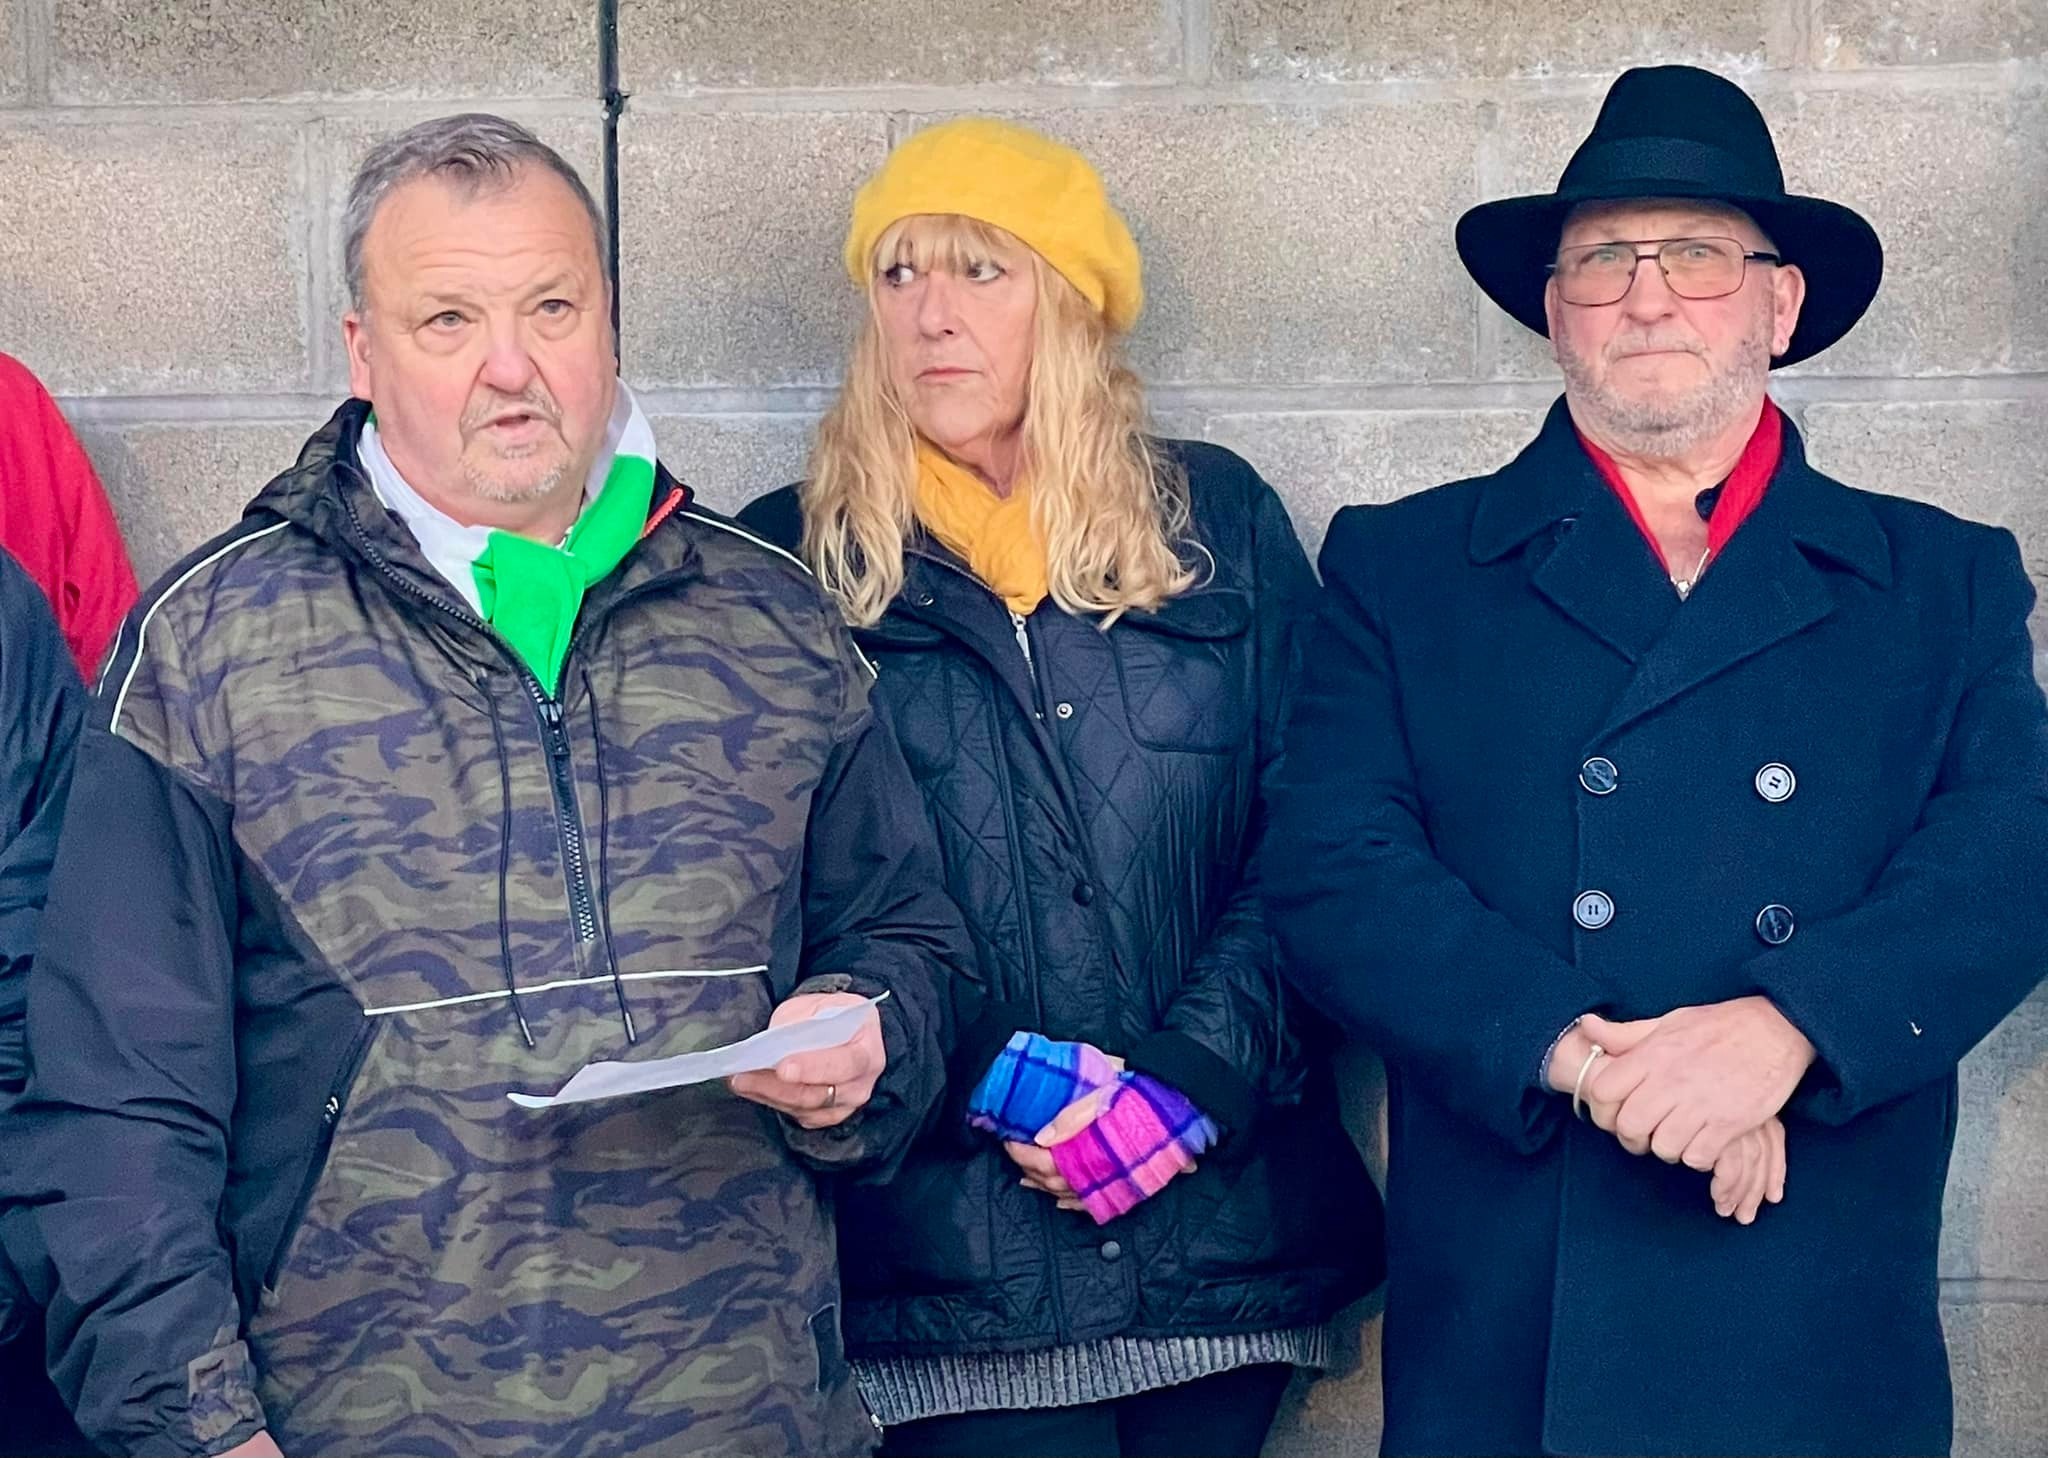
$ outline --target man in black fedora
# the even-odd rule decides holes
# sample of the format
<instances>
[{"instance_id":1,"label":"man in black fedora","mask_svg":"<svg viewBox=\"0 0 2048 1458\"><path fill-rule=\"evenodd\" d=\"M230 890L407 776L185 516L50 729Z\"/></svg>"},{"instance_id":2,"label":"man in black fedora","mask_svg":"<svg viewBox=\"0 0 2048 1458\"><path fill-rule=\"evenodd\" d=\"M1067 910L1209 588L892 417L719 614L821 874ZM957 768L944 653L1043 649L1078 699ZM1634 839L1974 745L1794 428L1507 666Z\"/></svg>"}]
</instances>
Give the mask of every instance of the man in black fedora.
<instances>
[{"instance_id":1,"label":"man in black fedora","mask_svg":"<svg viewBox=\"0 0 2048 1458\"><path fill-rule=\"evenodd\" d=\"M1744 92L1707 72L1671 66L1623 74L1554 193L1475 207L1456 230L1461 257L1488 297L1553 343L1565 390L1536 441L1499 473L1336 516L1321 557L1326 596L1292 722L1262 873L1291 976L1387 1058L1390 1084L1384 1450L1390 1453L1923 1454L1949 1450L1952 1402L1936 1299L1936 1252L1961 1057L2034 987L2048 961L2048 724L2026 627L2033 596L2012 535L1822 476L1768 395L1769 369L1822 351L1849 330L1876 294L1882 254L1872 229L1847 208L1787 194L1766 124Z\"/></svg>"}]
</instances>

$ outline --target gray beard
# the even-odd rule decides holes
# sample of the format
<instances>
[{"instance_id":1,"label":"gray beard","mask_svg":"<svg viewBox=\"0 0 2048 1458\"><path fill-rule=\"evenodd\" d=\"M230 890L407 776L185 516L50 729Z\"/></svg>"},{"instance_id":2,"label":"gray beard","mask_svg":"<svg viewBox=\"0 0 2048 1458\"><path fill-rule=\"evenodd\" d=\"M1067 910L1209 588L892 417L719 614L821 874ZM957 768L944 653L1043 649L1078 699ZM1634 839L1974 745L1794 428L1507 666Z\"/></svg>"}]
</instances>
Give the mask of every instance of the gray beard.
<instances>
[{"instance_id":1,"label":"gray beard","mask_svg":"<svg viewBox=\"0 0 2048 1458\"><path fill-rule=\"evenodd\" d=\"M523 487L505 487L465 459L462 466L465 480L477 498L497 504L518 505L546 498L560 485L567 465L559 466L531 485ZM517 402L555 421L560 419L559 408L545 387L536 381ZM496 411L496 405L478 415L466 414L462 423L466 430L480 424Z\"/></svg>"},{"instance_id":2,"label":"gray beard","mask_svg":"<svg viewBox=\"0 0 2048 1458\"><path fill-rule=\"evenodd\" d=\"M472 492L480 499L498 504L514 505L527 503L545 498L554 492L561 483L567 466L558 466L530 485L512 488L505 487L480 471L465 465L464 477Z\"/></svg>"},{"instance_id":3,"label":"gray beard","mask_svg":"<svg viewBox=\"0 0 2048 1458\"><path fill-rule=\"evenodd\" d=\"M1772 321L1766 310L1739 344L1735 359L1687 391L1660 398L1627 397L1595 381L1585 359L1561 346L1556 353L1573 411L1599 435L1629 454L1656 459L1677 459L1718 436L1755 407L1767 390L1770 361L1768 332Z\"/></svg>"}]
</instances>

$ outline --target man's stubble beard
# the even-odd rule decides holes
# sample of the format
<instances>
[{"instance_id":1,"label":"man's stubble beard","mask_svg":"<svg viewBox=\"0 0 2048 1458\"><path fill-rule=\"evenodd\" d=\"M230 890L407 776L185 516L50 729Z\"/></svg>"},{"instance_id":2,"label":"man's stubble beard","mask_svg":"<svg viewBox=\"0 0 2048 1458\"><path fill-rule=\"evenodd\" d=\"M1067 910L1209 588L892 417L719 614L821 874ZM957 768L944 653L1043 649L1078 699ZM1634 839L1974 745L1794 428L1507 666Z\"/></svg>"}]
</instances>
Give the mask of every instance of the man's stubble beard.
<instances>
[{"instance_id":1,"label":"man's stubble beard","mask_svg":"<svg viewBox=\"0 0 2048 1458\"><path fill-rule=\"evenodd\" d=\"M556 465L535 482L520 486L506 486L464 451L461 466L466 484L479 499L502 505L519 505L545 499L559 488L569 465L566 461ZM561 409L549 392L536 384L516 403L546 421L561 435ZM490 408L473 414L461 423L465 433L481 429L484 423L504 410L504 405L494 403Z\"/></svg>"},{"instance_id":2,"label":"man's stubble beard","mask_svg":"<svg viewBox=\"0 0 2048 1458\"><path fill-rule=\"evenodd\" d=\"M534 483L521 486L506 486L476 464L465 459L462 472L470 489L479 499L502 505L520 505L542 500L553 494L560 486L568 468L566 462L553 467Z\"/></svg>"},{"instance_id":3,"label":"man's stubble beard","mask_svg":"<svg viewBox=\"0 0 2048 1458\"><path fill-rule=\"evenodd\" d=\"M1653 333L1645 342L1668 343L1698 354L1709 365L1709 376L1679 394L1660 396L1629 396L1595 381L1585 358L1562 344L1556 352L1571 403L1610 443L1631 454L1660 459L1679 458L1726 430L1765 393L1770 364L1769 341L1772 315L1766 298L1729 364L1715 369L1711 358L1688 341L1658 341Z\"/></svg>"}]
</instances>

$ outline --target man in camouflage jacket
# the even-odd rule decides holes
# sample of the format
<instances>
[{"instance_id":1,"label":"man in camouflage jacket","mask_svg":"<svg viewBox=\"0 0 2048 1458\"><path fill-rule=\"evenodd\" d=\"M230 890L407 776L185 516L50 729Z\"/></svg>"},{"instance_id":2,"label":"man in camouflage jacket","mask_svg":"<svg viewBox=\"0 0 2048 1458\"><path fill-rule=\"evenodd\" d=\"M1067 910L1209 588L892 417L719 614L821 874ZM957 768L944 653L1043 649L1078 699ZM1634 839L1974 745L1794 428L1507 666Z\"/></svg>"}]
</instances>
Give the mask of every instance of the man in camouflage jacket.
<instances>
[{"instance_id":1,"label":"man in camouflage jacket","mask_svg":"<svg viewBox=\"0 0 2048 1458\"><path fill-rule=\"evenodd\" d=\"M948 964L966 960L907 769L867 702L869 671L799 564L708 512L656 467L617 564L587 584L555 662L514 647L503 549L494 608L480 612L440 540L465 523L392 505L392 492L471 500L485 519L567 484L575 530L536 532L550 553L579 560L622 422L644 421L613 373L594 210L569 168L522 129L485 117L419 127L372 153L351 200L349 341L355 393L234 527L173 568L123 626L86 734L28 1001L30 1080L0 1165L8 1251L48 1307L50 1370L92 1441L120 1454L866 1453L875 1439L841 1357L834 1241L818 1172L887 1173L929 1113L942 1083ZM711 1085L530 1112L507 1092L552 1092L589 1060L664 1058L887 991L854 1043ZM553 450L567 466L522 478Z\"/></svg>"}]
</instances>

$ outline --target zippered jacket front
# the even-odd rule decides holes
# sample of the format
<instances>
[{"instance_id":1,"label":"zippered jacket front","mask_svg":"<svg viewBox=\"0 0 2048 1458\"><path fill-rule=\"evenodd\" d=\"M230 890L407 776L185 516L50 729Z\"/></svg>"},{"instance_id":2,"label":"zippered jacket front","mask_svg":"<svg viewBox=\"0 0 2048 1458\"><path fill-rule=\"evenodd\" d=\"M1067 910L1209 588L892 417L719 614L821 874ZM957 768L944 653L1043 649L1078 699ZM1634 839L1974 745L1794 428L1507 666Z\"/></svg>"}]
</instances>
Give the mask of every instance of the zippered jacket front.
<instances>
[{"instance_id":1,"label":"zippered jacket front","mask_svg":"<svg viewBox=\"0 0 2048 1458\"><path fill-rule=\"evenodd\" d=\"M801 565L689 500L663 472L643 539L586 597L556 696L451 592L376 498L354 455L367 406L351 401L229 531L174 567L122 627L86 738L28 1001L30 1080L0 1163L0 1236L47 1308L53 1373L88 1436L110 1452L216 1453L266 1427L288 1453L865 1453L875 1434L846 1377L832 1234L819 1171L886 1176L938 1099L951 1020L944 990L968 954L908 769L866 701L871 674ZM878 993L889 1066L870 1104L838 1129L809 1133L716 1084L535 1112L513 1106L509 1091L551 1092L589 1060L662 1058L756 1033L790 994L823 989Z\"/></svg>"}]
</instances>

